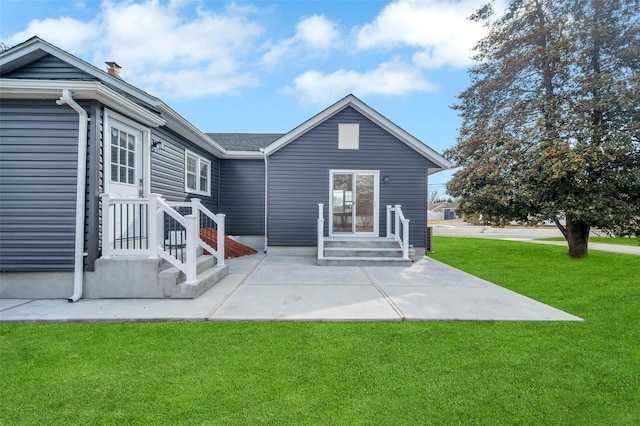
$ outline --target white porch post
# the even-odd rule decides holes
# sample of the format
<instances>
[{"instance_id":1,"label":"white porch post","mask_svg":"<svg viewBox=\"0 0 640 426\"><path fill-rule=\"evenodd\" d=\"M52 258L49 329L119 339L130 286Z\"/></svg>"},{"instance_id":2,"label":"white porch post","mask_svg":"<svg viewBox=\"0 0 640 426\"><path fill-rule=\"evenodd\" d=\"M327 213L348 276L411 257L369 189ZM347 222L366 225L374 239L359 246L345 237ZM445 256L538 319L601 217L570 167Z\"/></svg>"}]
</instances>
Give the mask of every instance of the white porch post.
<instances>
[{"instance_id":1,"label":"white porch post","mask_svg":"<svg viewBox=\"0 0 640 426\"><path fill-rule=\"evenodd\" d=\"M319 216L317 222L317 258L321 260L324 256L324 228L323 207L323 203L318 203L319 211Z\"/></svg>"},{"instance_id":2,"label":"white porch post","mask_svg":"<svg viewBox=\"0 0 640 426\"><path fill-rule=\"evenodd\" d=\"M403 222L403 237L402 242L403 258L408 258L409 256L409 219L403 219L402 224Z\"/></svg>"},{"instance_id":3,"label":"white porch post","mask_svg":"<svg viewBox=\"0 0 640 426\"><path fill-rule=\"evenodd\" d=\"M399 231L400 223L399 211L401 211L401 205L395 205L395 232L395 240L399 240L401 236Z\"/></svg>"},{"instance_id":4,"label":"white porch post","mask_svg":"<svg viewBox=\"0 0 640 426\"><path fill-rule=\"evenodd\" d=\"M198 218L194 215L185 215L186 227L186 232L187 236L186 241L186 283L191 284L197 282L197 252L199 227L198 224Z\"/></svg>"},{"instance_id":5,"label":"white porch post","mask_svg":"<svg viewBox=\"0 0 640 426\"><path fill-rule=\"evenodd\" d=\"M199 214L200 199L196 198L192 198L191 201L191 214L196 216L198 218L198 222L199 220L200 215Z\"/></svg>"},{"instance_id":6,"label":"white porch post","mask_svg":"<svg viewBox=\"0 0 640 426\"><path fill-rule=\"evenodd\" d=\"M221 266L225 265L225 222L226 214L216 214L217 222L217 251L218 255L217 264Z\"/></svg>"},{"instance_id":7,"label":"white porch post","mask_svg":"<svg viewBox=\"0 0 640 426\"><path fill-rule=\"evenodd\" d=\"M113 248L110 241L111 232L110 211L111 200L111 195L107 193L101 194L102 216L102 258L108 258L112 256Z\"/></svg>"},{"instance_id":8,"label":"white porch post","mask_svg":"<svg viewBox=\"0 0 640 426\"><path fill-rule=\"evenodd\" d=\"M392 206L390 205L386 205L386 237L389 238L391 237L391 212Z\"/></svg>"},{"instance_id":9,"label":"white porch post","mask_svg":"<svg viewBox=\"0 0 640 426\"><path fill-rule=\"evenodd\" d=\"M159 222L158 213L158 200L162 197L158 194L154 193L149 195L148 209L149 227L149 233L148 237L149 245L149 258L153 259L158 257L158 247L161 236L163 236L163 230L160 229L158 222Z\"/></svg>"}]
</instances>

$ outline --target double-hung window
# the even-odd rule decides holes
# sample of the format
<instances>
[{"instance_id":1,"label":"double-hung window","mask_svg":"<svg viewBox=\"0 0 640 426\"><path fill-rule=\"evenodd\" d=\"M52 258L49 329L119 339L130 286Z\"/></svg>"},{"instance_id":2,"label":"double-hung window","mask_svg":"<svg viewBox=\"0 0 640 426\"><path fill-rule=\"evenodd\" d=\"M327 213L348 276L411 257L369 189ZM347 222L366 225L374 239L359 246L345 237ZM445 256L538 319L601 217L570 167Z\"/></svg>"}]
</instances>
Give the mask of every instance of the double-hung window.
<instances>
[{"instance_id":1,"label":"double-hung window","mask_svg":"<svg viewBox=\"0 0 640 426\"><path fill-rule=\"evenodd\" d=\"M211 162L196 154L189 151L185 151L185 192L200 194L210 196L210 182Z\"/></svg>"}]
</instances>

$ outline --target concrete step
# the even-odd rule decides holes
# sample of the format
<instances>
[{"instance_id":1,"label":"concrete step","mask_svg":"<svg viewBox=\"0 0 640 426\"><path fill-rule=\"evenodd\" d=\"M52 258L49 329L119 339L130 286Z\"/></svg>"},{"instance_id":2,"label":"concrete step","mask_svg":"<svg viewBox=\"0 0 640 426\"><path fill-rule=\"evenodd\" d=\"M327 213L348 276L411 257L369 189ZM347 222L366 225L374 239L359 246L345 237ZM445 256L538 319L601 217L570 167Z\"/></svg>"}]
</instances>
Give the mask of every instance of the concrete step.
<instances>
[{"instance_id":1,"label":"concrete step","mask_svg":"<svg viewBox=\"0 0 640 426\"><path fill-rule=\"evenodd\" d=\"M349 247L350 248L399 248L399 242L393 239L381 238L347 238L329 237L325 239L324 244L325 248Z\"/></svg>"},{"instance_id":2,"label":"concrete step","mask_svg":"<svg viewBox=\"0 0 640 426\"><path fill-rule=\"evenodd\" d=\"M409 266L413 263L410 259L383 257L325 257L321 259L318 259L317 264L321 266Z\"/></svg>"},{"instance_id":3,"label":"concrete step","mask_svg":"<svg viewBox=\"0 0 640 426\"><path fill-rule=\"evenodd\" d=\"M360 248L357 247L332 247L324 249L324 254L327 257L379 257L402 258L402 250L399 246L394 248L384 247Z\"/></svg>"},{"instance_id":4,"label":"concrete step","mask_svg":"<svg viewBox=\"0 0 640 426\"><path fill-rule=\"evenodd\" d=\"M213 267L216 263L215 258L211 255L200 255L197 259L197 273L199 274ZM168 262L164 261L166 263L170 266L162 269L159 275L165 274L167 277L171 276L175 277L174 283L178 283L185 280L185 274L177 268L173 266Z\"/></svg>"},{"instance_id":5,"label":"concrete step","mask_svg":"<svg viewBox=\"0 0 640 426\"><path fill-rule=\"evenodd\" d=\"M227 265L221 266L215 266L215 258L210 255L203 255L198 257L197 262L197 278L196 283L186 284L186 275L176 267L172 266L159 272L158 277L159 285L165 297L172 298L193 298L197 297L229 273Z\"/></svg>"},{"instance_id":6,"label":"concrete step","mask_svg":"<svg viewBox=\"0 0 640 426\"><path fill-rule=\"evenodd\" d=\"M161 271L173 267L172 264L167 261L163 259L161 260L160 269ZM202 257L204 252L203 248L198 246L196 249L196 254L198 258ZM183 251L185 250L184 248L180 248L178 252L179 259L183 257ZM176 253L172 251L171 253L172 255L176 255ZM214 264L215 262L215 257L214 259Z\"/></svg>"},{"instance_id":7,"label":"concrete step","mask_svg":"<svg viewBox=\"0 0 640 426\"><path fill-rule=\"evenodd\" d=\"M170 297L175 298L186 298L193 299L198 297L222 279L228 274L228 268L227 264L222 266L216 266L198 274L196 282L191 284L184 282L177 284L175 293Z\"/></svg>"}]
</instances>

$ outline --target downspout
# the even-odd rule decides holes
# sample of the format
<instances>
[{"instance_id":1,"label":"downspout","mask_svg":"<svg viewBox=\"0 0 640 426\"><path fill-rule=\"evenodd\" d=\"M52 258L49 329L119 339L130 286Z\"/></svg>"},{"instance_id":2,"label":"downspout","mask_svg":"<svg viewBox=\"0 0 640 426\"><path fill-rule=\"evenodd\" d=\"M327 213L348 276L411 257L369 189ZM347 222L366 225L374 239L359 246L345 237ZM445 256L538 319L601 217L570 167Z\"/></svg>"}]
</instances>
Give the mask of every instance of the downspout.
<instances>
[{"instance_id":1,"label":"downspout","mask_svg":"<svg viewBox=\"0 0 640 426\"><path fill-rule=\"evenodd\" d=\"M268 221L268 158L265 152L265 148L259 148L260 152L264 155L265 181L264 214L265 217L264 220L264 253L267 253L268 241L268 235L267 231Z\"/></svg>"},{"instance_id":2,"label":"downspout","mask_svg":"<svg viewBox=\"0 0 640 426\"><path fill-rule=\"evenodd\" d=\"M87 137L87 130L88 114L72 97L72 93L69 89L64 89L61 98L55 102L59 105L67 104L77 112L79 116L78 147L77 174L76 208L75 231L74 294L67 300L71 303L77 301L81 298L83 290L83 263L84 255L85 199L86 175Z\"/></svg>"}]
</instances>

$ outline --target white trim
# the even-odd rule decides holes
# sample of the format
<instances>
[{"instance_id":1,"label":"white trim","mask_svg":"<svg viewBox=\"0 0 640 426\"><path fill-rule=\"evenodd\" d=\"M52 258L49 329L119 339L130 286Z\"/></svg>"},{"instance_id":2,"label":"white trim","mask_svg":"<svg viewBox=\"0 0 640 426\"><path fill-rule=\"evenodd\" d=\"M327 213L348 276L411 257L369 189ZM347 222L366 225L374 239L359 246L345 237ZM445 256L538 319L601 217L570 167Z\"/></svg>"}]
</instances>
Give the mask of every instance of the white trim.
<instances>
[{"instance_id":1,"label":"white trim","mask_svg":"<svg viewBox=\"0 0 640 426\"><path fill-rule=\"evenodd\" d=\"M359 123L338 123L338 150L359 150L360 134Z\"/></svg>"},{"instance_id":2,"label":"white trim","mask_svg":"<svg viewBox=\"0 0 640 426\"><path fill-rule=\"evenodd\" d=\"M226 158L226 153L225 149L183 117L162 101L158 101L157 107L160 109L162 117L166 119L167 125L179 134L208 152L220 158Z\"/></svg>"},{"instance_id":3,"label":"white trim","mask_svg":"<svg viewBox=\"0 0 640 426\"><path fill-rule=\"evenodd\" d=\"M370 107L351 94L344 98L292 130L278 139L268 146L265 150L266 155L271 155L302 135L349 106L353 108L425 157L434 162L440 169L429 169L430 173L444 169L451 169L451 163L438 153Z\"/></svg>"},{"instance_id":4,"label":"white trim","mask_svg":"<svg viewBox=\"0 0 640 426\"><path fill-rule=\"evenodd\" d=\"M264 155L262 151L225 151L223 158L226 159L263 159Z\"/></svg>"},{"instance_id":5,"label":"white trim","mask_svg":"<svg viewBox=\"0 0 640 426\"><path fill-rule=\"evenodd\" d=\"M0 79L0 94L1 98L34 99L59 99L60 92L65 89L70 89L75 100L94 99L99 101L106 106L118 110L145 125L152 127L163 126L166 122L159 115L141 106L97 81L82 81L66 80Z\"/></svg>"},{"instance_id":6,"label":"white trim","mask_svg":"<svg viewBox=\"0 0 640 426\"><path fill-rule=\"evenodd\" d=\"M186 193L196 194L200 195L211 196L211 161L206 158L187 149L185 149L184 164L184 189ZM196 183L197 189L193 189L188 187L187 182L187 162L189 155L197 160L196 177ZM205 191L201 190L200 186L200 182L201 176L200 177L201 167L202 162L207 164L207 190Z\"/></svg>"},{"instance_id":7,"label":"white trim","mask_svg":"<svg viewBox=\"0 0 640 426\"><path fill-rule=\"evenodd\" d=\"M152 96L122 79L111 75L101 69L96 67L45 41L36 36L4 52L0 61L0 65L6 73L11 69L16 69L32 61L40 58L48 54L52 55L66 62L84 72L100 80L106 81L110 85L118 89L130 94L146 104L154 105L158 102L158 98ZM13 62L15 64L8 69L7 65ZM67 87L69 90L73 87Z\"/></svg>"},{"instance_id":8,"label":"white trim","mask_svg":"<svg viewBox=\"0 0 640 426\"><path fill-rule=\"evenodd\" d=\"M379 202L380 192L379 188L380 174L379 170L353 170L331 169L329 172L329 212L328 210L329 223L328 236L343 236L364 237L379 236ZM350 233L346 232L334 233L333 228L333 186L335 174L353 174L353 209L352 209L354 220L352 221L353 225L353 232ZM362 232L356 232L355 227L355 217L357 213L356 208L356 177L359 175L374 175L374 196L373 217L374 223L373 228L373 232L368 233Z\"/></svg>"}]
</instances>

